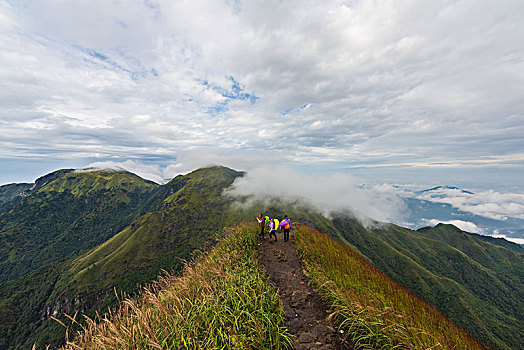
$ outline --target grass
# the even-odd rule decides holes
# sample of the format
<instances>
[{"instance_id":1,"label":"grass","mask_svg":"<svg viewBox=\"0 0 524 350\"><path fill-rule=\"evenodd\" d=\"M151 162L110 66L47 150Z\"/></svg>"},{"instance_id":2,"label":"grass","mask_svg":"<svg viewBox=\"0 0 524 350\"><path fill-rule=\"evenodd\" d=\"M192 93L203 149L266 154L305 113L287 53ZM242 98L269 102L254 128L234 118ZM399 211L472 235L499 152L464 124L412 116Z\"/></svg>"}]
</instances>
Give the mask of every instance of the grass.
<instances>
[{"instance_id":1,"label":"grass","mask_svg":"<svg viewBox=\"0 0 524 350\"><path fill-rule=\"evenodd\" d=\"M143 179L136 175L131 173L107 170L100 170L96 171L75 171L69 172L63 171L64 174L50 182L41 188L39 192L67 192L72 194L76 197L89 195L101 191L114 191L118 189L125 189L126 192L133 191L145 191L160 187L160 186L150 181ZM123 196L124 200L127 197Z\"/></svg>"},{"instance_id":2,"label":"grass","mask_svg":"<svg viewBox=\"0 0 524 350\"><path fill-rule=\"evenodd\" d=\"M336 318L342 330L353 344L355 349L486 349L483 345L428 304L380 271L361 256L339 242L307 226L296 224L295 229L298 253L310 278L318 289L321 295L331 303L333 311L332 317Z\"/></svg>"},{"instance_id":3,"label":"grass","mask_svg":"<svg viewBox=\"0 0 524 350\"><path fill-rule=\"evenodd\" d=\"M379 223L366 228L354 219L337 216L333 221L340 234L373 264L383 272L413 292L470 333L483 343L496 349L521 349L523 341L524 317L522 305L524 264L523 255L514 253L507 249L481 241L450 225L439 225L434 228L422 229L418 232L391 224Z\"/></svg>"},{"instance_id":4,"label":"grass","mask_svg":"<svg viewBox=\"0 0 524 350\"><path fill-rule=\"evenodd\" d=\"M166 274L157 282L144 290L138 297L120 300L119 307L109 314L94 320L88 319L87 325L77 335L75 341L68 341L63 349L253 349L281 349L291 347L290 336L286 329L281 300L268 283L259 266L256 250L258 229L250 224L241 224L225 229L226 234L220 243L206 256L198 259L192 265L187 265L183 277L177 277Z\"/></svg>"}]
</instances>

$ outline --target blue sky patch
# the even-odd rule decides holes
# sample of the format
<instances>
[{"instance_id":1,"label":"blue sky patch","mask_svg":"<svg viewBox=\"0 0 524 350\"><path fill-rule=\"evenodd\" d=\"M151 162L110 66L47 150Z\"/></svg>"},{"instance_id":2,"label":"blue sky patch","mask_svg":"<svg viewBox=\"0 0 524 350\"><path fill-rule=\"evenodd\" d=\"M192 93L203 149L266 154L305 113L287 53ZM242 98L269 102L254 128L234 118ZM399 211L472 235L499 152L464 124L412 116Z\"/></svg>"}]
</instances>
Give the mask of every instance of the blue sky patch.
<instances>
[{"instance_id":1,"label":"blue sky patch","mask_svg":"<svg viewBox=\"0 0 524 350\"><path fill-rule=\"evenodd\" d=\"M76 48L91 58L92 59L84 59L84 62L92 64L107 69L113 68L114 71L118 71L122 72L127 73L132 80L135 81L139 80L140 78L144 78L151 75L156 77L160 75L155 68L148 70L141 65L140 61L132 58L129 59L141 69L131 70L126 68L115 61L110 59L108 56L98 51L77 45L72 45Z\"/></svg>"},{"instance_id":2,"label":"blue sky patch","mask_svg":"<svg viewBox=\"0 0 524 350\"><path fill-rule=\"evenodd\" d=\"M207 114L212 115L210 116L215 116L224 112L228 110L229 109L227 105L228 103L228 101L222 101L224 102L220 102L212 106L207 109Z\"/></svg>"},{"instance_id":3,"label":"blue sky patch","mask_svg":"<svg viewBox=\"0 0 524 350\"><path fill-rule=\"evenodd\" d=\"M286 115L292 112L296 111L300 111L310 106L311 104L309 103L307 103L301 106L288 108L281 111L280 114L285 115Z\"/></svg>"},{"instance_id":4,"label":"blue sky patch","mask_svg":"<svg viewBox=\"0 0 524 350\"><path fill-rule=\"evenodd\" d=\"M254 94L245 91L245 87L231 76L229 76L228 79L231 83L231 88L225 88L215 84L211 83L207 80L202 80L201 84L206 87L216 92L225 98L225 100L216 104L213 106L208 108L208 114L212 115L216 115L228 110L228 103L232 100L236 100L247 101L251 104L254 104L260 98Z\"/></svg>"}]
</instances>

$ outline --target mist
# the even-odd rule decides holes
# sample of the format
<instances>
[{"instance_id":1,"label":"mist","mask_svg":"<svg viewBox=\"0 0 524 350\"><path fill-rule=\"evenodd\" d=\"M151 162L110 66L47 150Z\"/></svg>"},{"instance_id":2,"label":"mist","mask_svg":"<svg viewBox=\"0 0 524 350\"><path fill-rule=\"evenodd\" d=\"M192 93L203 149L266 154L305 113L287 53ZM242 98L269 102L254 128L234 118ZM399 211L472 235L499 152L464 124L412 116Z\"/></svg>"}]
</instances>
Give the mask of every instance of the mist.
<instances>
[{"instance_id":1,"label":"mist","mask_svg":"<svg viewBox=\"0 0 524 350\"><path fill-rule=\"evenodd\" d=\"M389 188L381 186L364 186L361 180L344 173L316 174L308 174L300 173L292 168L284 166L262 166L249 171L242 178L237 178L226 193L235 196L250 196L259 200L268 200L276 198L286 201L305 201L328 217L332 212L349 210L358 218L363 219L367 217L380 221L390 221L397 217L404 206L401 198Z\"/></svg>"}]
</instances>

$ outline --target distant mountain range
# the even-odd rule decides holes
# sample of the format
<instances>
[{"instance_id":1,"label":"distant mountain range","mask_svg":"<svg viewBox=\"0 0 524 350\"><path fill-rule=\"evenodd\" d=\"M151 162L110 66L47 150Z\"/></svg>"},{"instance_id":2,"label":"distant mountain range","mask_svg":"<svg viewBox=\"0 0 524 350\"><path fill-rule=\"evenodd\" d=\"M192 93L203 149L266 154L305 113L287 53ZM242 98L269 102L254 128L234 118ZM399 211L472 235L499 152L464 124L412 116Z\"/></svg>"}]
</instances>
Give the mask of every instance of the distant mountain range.
<instances>
[{"instance_id":1,"label":"distant mountain range","mask_svg":"<svg viewBox=\"0 0 524 350\"><path fill-rule=\"evenodd\" d=\"M395 221L400 225L414 229L439 223L452 223L467 231L471 231L488 236L502 237L522 244L524 241L524 219L509 216L502 219L480 215L464 210L449 203L452 202L447 190L454 190L451 192L462 194L466 198L476 194L453 186L439 186L419 191L404 192L403 195L407 210L403 211L404 216ZM484 205L488 207L493 204L488 202ZM482 203L476 203L476 205L482 205Z\"/></svg>"},{"instance_id":2,"label":"distant mountain range","mask_svg":"<svg viewBox=\"0 0 524 350\"><path fill-rule=\"evenodd\" d=\"M444 189L457 190L463 193L468 194L475 194L472 192L460 189L458 187L450 186L437 186L432 188L419 191L419 193L435 192L436 191Z\"/></svg>"},{"instance_id":3,"label":"distant mountain range","mask_svg":"<svg viewBox=\"0 0 524 350\"><path fill-rule=\"evenodd\" d=\"M178 176L164 185L158 185L127 172L96 170L82 171L60 170L42 177L33 184L13 184L0 187L0 331L0 349L30 349L34 343L56 345L63 342L65 330L53 317L70 324L64 314L73 315L77 312L93 317L96 312L103 312L116 303L115 291L133 294L146 284L154 280L162 270L180 272L184 261L192 259L197 251L205 251L216 244L223 228L239 221L251 220L262 211L278 216L289 215L292 219L309 225L332 236L364 256L382 271L410 289L487 344L499 349L517 349L523 342L524 248L502 239L495 239L467 233L450 224L422 228L417 231L391 224L370 221L366 227L348 212L336 213L329 219L305 203L284 203L276 199L270 202L247 198L232 198L222 194L243 173L222 167L211 167L197 170L184 176ZM418 217L436 219L444 217L439 204L414 198L410 204L423 215Z\"/></svg>"}]
</instances>

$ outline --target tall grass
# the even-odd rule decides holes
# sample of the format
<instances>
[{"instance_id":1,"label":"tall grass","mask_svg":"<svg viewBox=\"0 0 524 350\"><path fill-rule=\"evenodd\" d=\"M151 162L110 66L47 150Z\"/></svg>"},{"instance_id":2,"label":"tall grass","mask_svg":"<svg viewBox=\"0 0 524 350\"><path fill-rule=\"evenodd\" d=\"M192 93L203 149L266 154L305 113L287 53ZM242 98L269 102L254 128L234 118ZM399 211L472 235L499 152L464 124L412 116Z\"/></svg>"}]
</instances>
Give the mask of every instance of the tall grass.
<instances>
[{"instance_id":1,"label":"tall grass","mask_svg":"<svg viewBox=\"0 0 524 350\"><path fill-rule=\"evenodd\" d=\"M391 279L359 255L341 243L307 226L296 224L295 231L298 252L307 272L323 297L332 304L333 315L339 323L341 329L353 343L355 349L486 349L483 345L413 293Z\"/></svg>"},{"instance_id":2,"label":"tall grass","mask_svg":"<svg viewBox=\"0 0 524 350\"><path fill-rule=\"evenodd\" d=\"M187 266L183 277L176 277L166 274L154 285L144 290L137 299L127 298L121 301L117 310L97 320L90 320L73 342L69 340L63 349L279 349L291 347L290 336L286 329L281 300L269 285L259 266L256 250L257 244L258 230L254 225L241 224L235 227L226 229L227 235L207 256L192 264Z\"/></svg>"}]
</instances>

